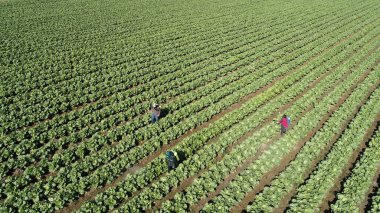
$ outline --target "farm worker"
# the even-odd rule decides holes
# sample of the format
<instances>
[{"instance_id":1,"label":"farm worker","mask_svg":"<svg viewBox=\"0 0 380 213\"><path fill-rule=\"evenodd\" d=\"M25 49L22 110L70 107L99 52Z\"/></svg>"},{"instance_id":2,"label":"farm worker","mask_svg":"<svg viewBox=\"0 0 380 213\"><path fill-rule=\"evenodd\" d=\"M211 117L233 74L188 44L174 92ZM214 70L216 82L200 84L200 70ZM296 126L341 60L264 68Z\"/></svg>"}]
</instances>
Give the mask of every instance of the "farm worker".
<instances>
[{"instance_id":1,"label":"farm worker","mask_svg":"<svg viewBox=\"0 0 380 213\"><path fill-rule=\"evenodd\" d=\"M289 126L287 116L285 115L283 115L282 119L278 122L281 126L281 135L285 134Z\"/></svg>"},{"instance_id":2,"label":"farm worker","mask_svg":"<svg viewBox=\"0 0 380 213\"><path fill-rule=\"evenodd\" d=\"M168 166L168 169L169 171L176 168L177 163L178 159L178 156L176 152L175 151L171 151L169 149L166 153L166 158Z\"/></svg>"},{"instance_id":3,"label":"farm worker","mask_svg":"<svg viewBox=\"0 0 380 213\"><path fill-rule=\"evenodd\" d=\"M156 104L153 104L151 111L152 111L151 118L152 123L156 123L154 122L158 121L159 117L161 112L160 107L159 105L155 103Z\"/></svg>"}]
</instances>

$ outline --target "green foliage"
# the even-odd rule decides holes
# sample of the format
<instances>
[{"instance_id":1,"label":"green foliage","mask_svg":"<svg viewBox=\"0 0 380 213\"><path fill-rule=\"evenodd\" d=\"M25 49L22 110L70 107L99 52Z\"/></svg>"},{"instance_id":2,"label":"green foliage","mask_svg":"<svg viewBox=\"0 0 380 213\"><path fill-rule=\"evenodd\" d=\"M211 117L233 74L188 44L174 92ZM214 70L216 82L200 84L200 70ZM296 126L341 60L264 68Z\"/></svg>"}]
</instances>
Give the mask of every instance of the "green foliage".
<instances>
[{"instance_id":1,"label":"green foliage","mask_svg":"<svg viewBox=\"0 0 380 213\"><path fill-rule=\"evenodd\" d=\"M189 1L181 0L143 1L137 0L73 1L0 0L0 182L0 212L55 212L73 204L80 198L90 196L88 201L81 203L80 212L135 212L148 210L189 178L197 177L187 187L162 204L161 212L187 212L216 188L225 177L265 147L265 151L260 158L247 164L247 168L202 210L206 212L226 212L257 184L264 173L271 170L302 136L315 126L312 121L325 115L349 87L357 84L357 77L374 64L379 54L377 50L368 55L377 45L379 7L374 0L359 3L342 0L331 2L320 0L306 3L302 0L294 0L281 3L277 0L263 1ZM285 172L258 196L258 203L252 203L248 210L256 209L258 204L263 211L271 211L287 189L303 181L287 173L302 172L318 148L304 150L310 158L304 157L292 164L290 172ZM361 96L347 102L347 108L340 108L311 141L325 141L336 132L347 117L339 110L353 110ZM267 120L277 112L285 112L294 118L294 130L273 145L268 144L278 133L278 126ZM174 171L167 171L164 153L168 148L182 153L182 161ZM149 106L154 102L162 104L164 115L156 124L150 125ZM379 76L376 68L365 80L356 94L376 86ZM354 172L343 193L353 192L363 178ZM313 189L313 184L305 189L305 199L317 202L322 198L316 193L307 193ZM342 194L333 208L339 209L348 202ZM361 160L374 163L375 155L365 154ZM365 131L369 124L360 119L353 127L362 126ZM357 163L358 171L374 168ZM242 140L250 130L255 130L252 135ZM368 187L369 179L361 183ZM348 81L340 82L346 74ZM358 139L352 135L347 137L352 140ZM291 207L298 208L297 200ZM324 178L316 175L318 181Z\"/></svg>"}]
</instances>

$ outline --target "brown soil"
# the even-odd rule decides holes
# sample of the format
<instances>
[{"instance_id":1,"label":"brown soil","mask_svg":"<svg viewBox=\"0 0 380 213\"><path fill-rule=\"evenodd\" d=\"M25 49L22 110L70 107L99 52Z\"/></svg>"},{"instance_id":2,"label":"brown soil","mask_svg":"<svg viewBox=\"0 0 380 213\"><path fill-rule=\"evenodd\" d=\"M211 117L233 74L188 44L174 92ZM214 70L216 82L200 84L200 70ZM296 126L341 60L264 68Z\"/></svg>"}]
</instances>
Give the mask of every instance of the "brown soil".
<instances>
[{"instance_id":1,"label":"brown soil","mask_svg":"<svg viewBox=\"0 0 380 213\"><path fill-rule=\"evenodd\" d=\"M21 176L23 174L24 170L18 168L16 169L15 169L12 175L13 176Z\"/></svg>"}]
</instances>

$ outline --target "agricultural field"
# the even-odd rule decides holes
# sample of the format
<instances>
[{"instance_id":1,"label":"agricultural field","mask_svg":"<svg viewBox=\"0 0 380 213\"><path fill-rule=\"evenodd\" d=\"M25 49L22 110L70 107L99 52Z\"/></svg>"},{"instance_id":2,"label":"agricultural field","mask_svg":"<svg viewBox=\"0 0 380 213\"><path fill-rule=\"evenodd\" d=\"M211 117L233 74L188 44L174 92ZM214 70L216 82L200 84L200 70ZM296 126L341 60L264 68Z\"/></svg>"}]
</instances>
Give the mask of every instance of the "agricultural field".
<instances>
[{"instance_id":1,"label":"agricultural field","mask_svg":"<svg viewBox=\"0 0 380 213\"><path fill-rule=\"evenodd\" d=\"M266 0L0 0L0 212L293 212L380 212L380 0ZM168 172L166 157L167 150L175 150L179 156L178 167ZM158 102L162 108L162 115L157 123L150 123L150 105ZM284 113L290 116L291 123L287 133L281 136L278 122Z\"/></svg>"}]
</instances>

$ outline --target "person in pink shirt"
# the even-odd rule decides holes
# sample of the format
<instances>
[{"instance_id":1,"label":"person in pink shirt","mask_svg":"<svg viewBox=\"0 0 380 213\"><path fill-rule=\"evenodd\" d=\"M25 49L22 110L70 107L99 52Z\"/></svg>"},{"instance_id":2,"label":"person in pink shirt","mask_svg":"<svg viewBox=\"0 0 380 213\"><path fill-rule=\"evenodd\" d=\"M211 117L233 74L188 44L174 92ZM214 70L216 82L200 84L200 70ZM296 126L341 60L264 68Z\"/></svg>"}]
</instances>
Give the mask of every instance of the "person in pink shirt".
<instances>
[{"instance_id":1,"label":"person in pink shirt","mask_svg":"<svg viewBox=\"0 0 380 213\"><path fill-rule=\"evenodd\" d=\"M289 126L288 119L286 115L283 115L283 116L279 122L278 122L281 126L281 135L285 134Z\"/></svg>"}]
</instances>

